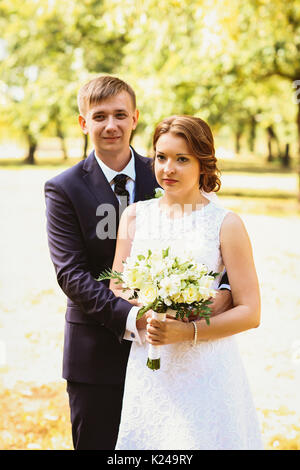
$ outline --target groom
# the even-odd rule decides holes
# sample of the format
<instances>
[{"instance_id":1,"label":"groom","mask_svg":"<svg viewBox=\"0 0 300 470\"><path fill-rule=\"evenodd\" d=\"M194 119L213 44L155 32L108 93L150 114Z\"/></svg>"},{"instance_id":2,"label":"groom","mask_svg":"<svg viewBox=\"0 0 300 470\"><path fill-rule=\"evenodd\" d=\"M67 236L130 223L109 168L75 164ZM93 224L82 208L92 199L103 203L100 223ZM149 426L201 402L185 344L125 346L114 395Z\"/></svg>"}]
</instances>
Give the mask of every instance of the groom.
<instances>
[{"instance_id":1,"label":"groom","mask_svg":"<svg viewBox=\"0 0 300 470\"><path fill-rule=\"evenodd\" d=\"M131 135L137 125L139 113L136 107L135 94L131 87L120 79L109 76L103 76L92 80L81 88L78 95L79 123L84 133L89 134L94 148L88 158L46 182L45 187L48 242L59 285L67 296L63 367L63 376L66 380L71 413L73 443L75 449L110 450L114 449L118 433L127 360L132 340L139 340L139 329L145 328L145 319L136 320L138 308L121 298L115 297L108 287L108 282L99 282L95 280L99 273L111 267L114 256L118 223L122 206L152 197L157 186L151 167L150 159L140 156L130 145ZM221 291L214 303L214 314L226 310L232 298L227 291Z\"/></svg>"}]
</instances>

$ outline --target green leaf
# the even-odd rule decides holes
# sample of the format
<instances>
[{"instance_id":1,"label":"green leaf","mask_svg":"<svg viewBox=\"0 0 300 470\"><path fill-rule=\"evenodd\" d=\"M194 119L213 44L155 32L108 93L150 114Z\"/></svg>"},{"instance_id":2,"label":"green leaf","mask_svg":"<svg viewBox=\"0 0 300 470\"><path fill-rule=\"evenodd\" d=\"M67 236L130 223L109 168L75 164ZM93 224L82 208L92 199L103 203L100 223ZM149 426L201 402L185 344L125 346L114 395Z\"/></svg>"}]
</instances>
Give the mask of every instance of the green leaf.
<instances>
[{"instance_id":1,"label":"green leaf","mask_svg":"<svg viewBox=\"0 0 300 470\"><path fill-rule=\"evenodd\" d=\"M122 277L122 273L117 272L110 269L108 269L100 273L100 274L96 279L97 281L101 281L111 279L117 279L120 281L118 282L123 282Z\"/></svg>"}]
</instances>

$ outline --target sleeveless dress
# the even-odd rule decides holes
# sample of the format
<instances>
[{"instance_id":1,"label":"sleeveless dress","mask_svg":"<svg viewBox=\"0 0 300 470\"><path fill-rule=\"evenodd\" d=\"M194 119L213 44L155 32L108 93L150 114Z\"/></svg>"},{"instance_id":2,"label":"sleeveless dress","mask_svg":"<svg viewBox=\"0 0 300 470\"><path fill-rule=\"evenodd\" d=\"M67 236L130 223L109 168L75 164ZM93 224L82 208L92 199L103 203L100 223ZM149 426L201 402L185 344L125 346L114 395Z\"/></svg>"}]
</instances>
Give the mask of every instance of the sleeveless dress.
<instances>
[{"instance_id":1,"label":"sleeveless dress","mask_svg":"<svg viewBox=\"0 0 300 470\"><path fill-rule=\"evenodd\" d=\"M160 346L161 366L158 371L152 371L146 365L149 344L133 342L128 361L126 376L121 420L116 450L246 450L263 449L258 421L249 386L243 365L234 336L199 343L194 346L188 341ZM148 248L165 248L169 245L178 252L192 249L193 256L197 261L206 264L213 272L223 272L223 263L220 251L219 233L222 222L228 211L213 202L178 219L171 219L159 206L159 198L136 203L136 231L131 251L138 253ZM215 279L216 287L220 279Z\"/></svg>"}]
</instances>

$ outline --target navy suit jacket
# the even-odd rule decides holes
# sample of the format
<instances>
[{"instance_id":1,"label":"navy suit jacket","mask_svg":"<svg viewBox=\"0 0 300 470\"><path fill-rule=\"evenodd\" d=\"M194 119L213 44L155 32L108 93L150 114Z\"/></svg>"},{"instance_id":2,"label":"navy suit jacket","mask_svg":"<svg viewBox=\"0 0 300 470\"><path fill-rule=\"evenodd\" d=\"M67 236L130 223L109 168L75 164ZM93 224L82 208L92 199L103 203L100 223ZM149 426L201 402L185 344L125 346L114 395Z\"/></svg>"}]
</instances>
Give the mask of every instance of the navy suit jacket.
<instances>
[{"instance_id":1,"label":"navy suit jacket","mask_svg":"<svg viewBox=\"0 0 300 470\"><path fill-rule=\"evenodd\" d=\"M97 215L97 208L102 204L112 204L118 215L119 203L92 152L87 159L82 161L46 182L45 189L48 243L58 282L67 297L63 366L63 376L66 380L93 384L100 383L119 384L124 381L128 356L131 342L122 339L125 331L127 317L132 305L123 299L115 296L108 288L109 282L99 282L95 280L99 273L112 266L115 251L116 239L100 239L96 234L97 225L106 214L101 216ZM151 160L139 155L134 150L136 175L135 194L135 201L142 200L153 197L154 189L158 186L151 168ZM115 227L118 228L118 216Z\"/></svg>"}]
</instances>

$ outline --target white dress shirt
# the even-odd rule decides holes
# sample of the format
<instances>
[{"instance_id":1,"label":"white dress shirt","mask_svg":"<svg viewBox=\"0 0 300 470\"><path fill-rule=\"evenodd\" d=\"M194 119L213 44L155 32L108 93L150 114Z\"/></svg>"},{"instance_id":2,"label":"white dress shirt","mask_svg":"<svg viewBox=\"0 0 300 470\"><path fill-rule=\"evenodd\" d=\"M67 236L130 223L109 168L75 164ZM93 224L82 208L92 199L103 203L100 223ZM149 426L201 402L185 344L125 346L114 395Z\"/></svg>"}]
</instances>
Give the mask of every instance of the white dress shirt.
<instances>
[{"instance_id":1,"label":"white dress shirt","mask_svg":"<svg viewBox=\"0 0 300 470\"><path fill-rule=\"evenodd\" d=\"M112 189L114 192L114 177L119 174L124 174L129 177L126 183L126 188L129 193L129 200L130 204L134 202L135 194L135 181L136 177L135 168L135 159L134 154L132 149L130 147L131 155L131 159L123 170L119 172L116 171L107 166L95 153L95 158L104 174ZM126 328L125 333L123 338L127 340L137 341L141 344L144 340L143 335L140 335L136 327L136 318L139 308L138 306L133 306L128 315L126 324ZM116 194L116 196L120 202L119 198Z\"/></svg>"},{"instance_id":2,"label":"white dress shirt","mask_svg":"<svg viewBox=\"0 0 300 470\"><path fill-rule=\"evenodd\" d=\"M136 177L135 170L135 161L133 152L130 147L131 153L131 158L129 162L123 170L119 172L116 171L107 166L95 153L95 157L107 180L111 186L111 187L114 192L114 187L115 185L113 180L117 174L125 174L129 178L126 183L126 188L129 193L129 201L131 205L134 201L135 193L135 181ZM120 197L116 195L118 199Z\"/></svg>"}]
</instances>

